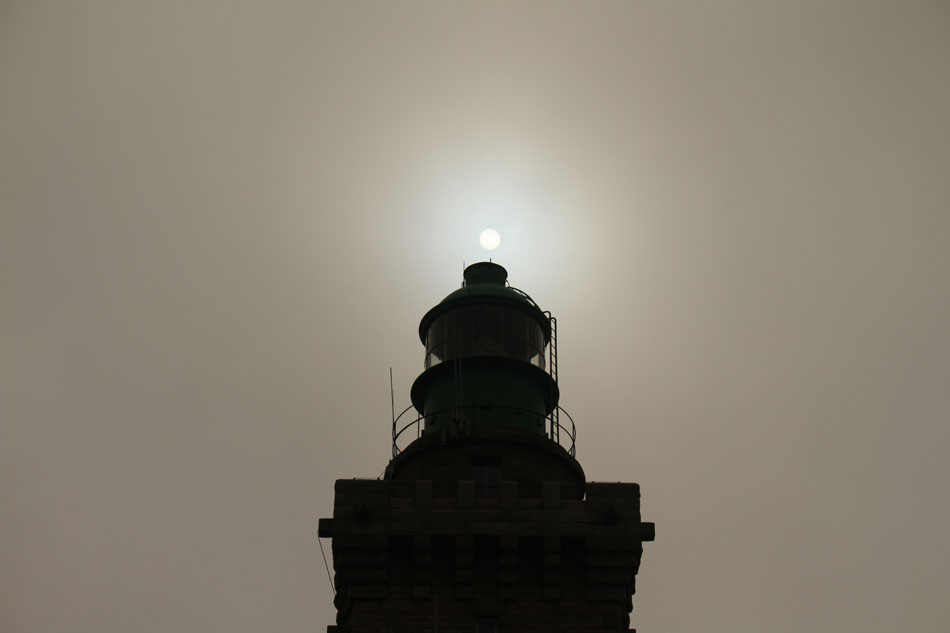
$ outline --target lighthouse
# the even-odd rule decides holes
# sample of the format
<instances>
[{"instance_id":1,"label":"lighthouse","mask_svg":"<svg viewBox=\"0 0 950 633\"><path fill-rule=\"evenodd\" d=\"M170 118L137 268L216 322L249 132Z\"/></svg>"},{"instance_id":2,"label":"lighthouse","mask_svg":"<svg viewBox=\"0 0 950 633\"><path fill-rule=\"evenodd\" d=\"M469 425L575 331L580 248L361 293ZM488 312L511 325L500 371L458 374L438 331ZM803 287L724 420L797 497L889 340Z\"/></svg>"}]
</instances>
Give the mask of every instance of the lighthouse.
<instances>
[{"instance_id":1,"label":"lighthouse","mask_svg":"<svg viewBox=\"0 0 950 633\"><path fill-rule=\"evenodd\" d=\"M494 262L480 262L465 268L462 285L425 313L418 328L425 351L424 369L410 388L411 406L392 421L392 457L382 478L336 481L333 517L319 520L319 537L332 540L337 622L326 630L341 633L415 633L419 631L491 633L533 631L592 633L628 630L643 543L654 539L654 524L641 521L638 484L588 482L576 455L576 426L560 405L557 371L557 321L525 292L510 286L506 269Z\"/></svg>"}]
</instances>

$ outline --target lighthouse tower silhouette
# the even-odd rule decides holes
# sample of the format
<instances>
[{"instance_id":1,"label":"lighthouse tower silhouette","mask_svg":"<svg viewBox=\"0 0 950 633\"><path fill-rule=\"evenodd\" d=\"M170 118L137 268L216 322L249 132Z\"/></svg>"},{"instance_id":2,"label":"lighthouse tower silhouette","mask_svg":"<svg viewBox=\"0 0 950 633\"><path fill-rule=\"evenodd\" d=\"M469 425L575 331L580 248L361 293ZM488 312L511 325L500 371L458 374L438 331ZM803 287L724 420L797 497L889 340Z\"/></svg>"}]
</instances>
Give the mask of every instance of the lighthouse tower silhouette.
<instances>
[{"instance_id":1,"label":"lighthouse tower silhouette","mask_svg":"<svg viewBox=\"0 0 950 633\"><path fill-rule=\"evenodd\" d=\"M411 406L392 422L392 458L382 479L337 480L333 518L319 520L319 537L332 539L337 620L328 633L501 633L534 631L584 633L627 631L643 543L654 539L654 523L641 522L638 484L587 482L576 455L576 428L569 415L560 408L557 375L557 320L522 291L507 284L507 271L497 263L481 262L465 268L463 284L423 316L418 332L425 349L425 369L411 387Z\"/></svg>"}]
</instances>

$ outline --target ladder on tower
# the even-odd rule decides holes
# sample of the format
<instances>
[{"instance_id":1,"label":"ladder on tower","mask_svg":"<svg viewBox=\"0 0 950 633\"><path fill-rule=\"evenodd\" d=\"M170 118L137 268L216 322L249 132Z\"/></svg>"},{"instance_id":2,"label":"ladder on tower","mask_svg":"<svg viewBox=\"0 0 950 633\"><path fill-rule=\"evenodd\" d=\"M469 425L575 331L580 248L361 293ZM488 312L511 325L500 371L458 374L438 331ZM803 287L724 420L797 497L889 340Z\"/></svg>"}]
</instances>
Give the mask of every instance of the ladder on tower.
<instances>
[{"instance_id":1,"label":"ladder on tower","mask_svg":"<svg viewBox=\"0 0 950 633\"><path fill-rule=\"evenodd\" d=\"M558 381L557 370L557 319L549 312L544 312L549 319L551 332L550 336L549 353L549 372L556 386ZM559 417L559 408L556 402L555 402L550 415L550 439L560 444L559 432L560 430ZM553 401L553 392L551 395Z\"/></svg>"}]
</instances>

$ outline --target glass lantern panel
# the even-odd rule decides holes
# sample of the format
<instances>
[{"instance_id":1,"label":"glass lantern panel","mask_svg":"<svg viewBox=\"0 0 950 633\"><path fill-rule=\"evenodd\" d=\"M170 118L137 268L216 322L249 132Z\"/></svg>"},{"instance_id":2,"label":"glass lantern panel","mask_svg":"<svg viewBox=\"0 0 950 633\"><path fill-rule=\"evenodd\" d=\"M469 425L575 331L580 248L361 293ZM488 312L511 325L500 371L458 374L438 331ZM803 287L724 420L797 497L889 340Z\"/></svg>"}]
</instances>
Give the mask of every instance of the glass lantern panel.
<instances>
[{"instance_id":1,"label":"glass lantern panel","mask_svg":"<svg viewBox=\"0 0 950 633\"><path fill-rule=\"evenodd\" d=\"M480 356L497 356L517 359L545 369L545 346L543 330L535 320L522 311L512 307L495 305L479 305L459 308L446 313L432 323L426 337L426 368L448 360L453 360L459 357Z\"/></svg>"}]
</instances>

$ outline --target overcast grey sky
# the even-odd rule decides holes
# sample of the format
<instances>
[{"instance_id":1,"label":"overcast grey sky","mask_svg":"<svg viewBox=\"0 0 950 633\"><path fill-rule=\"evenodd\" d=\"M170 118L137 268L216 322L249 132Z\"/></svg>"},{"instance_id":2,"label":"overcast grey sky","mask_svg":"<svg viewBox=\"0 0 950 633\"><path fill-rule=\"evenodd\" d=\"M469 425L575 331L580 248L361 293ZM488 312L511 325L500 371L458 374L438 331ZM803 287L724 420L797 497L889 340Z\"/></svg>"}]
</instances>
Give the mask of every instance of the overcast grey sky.
<instances>
[{"instance_id":1,"label":"overcast grey sky","mask_svg":"<svg viewBox=\"0 0 950 633\"><path fill-rule=\"evenodd\" d=\"M482 259L476 234L487 225L500 229L504 243L494 255L517 285L559 317L561 402L579 424L578 456L590 479L640 482L644 517L657 523L657 540L645 548L632 622L640 632L945 632L950 629L950 547L947 543L950 421L950 5L946 2L271 2L6 2L0 5L0 628L4 633L321 631L335 616L315 534L316 518L331 515L333 479L381 474L389 454L389 366L402 407L424 357L415 331L421 314L460 283L462 263Z\"/></svg>"}]
</instances>

